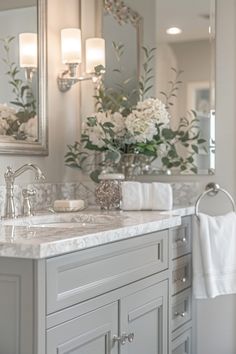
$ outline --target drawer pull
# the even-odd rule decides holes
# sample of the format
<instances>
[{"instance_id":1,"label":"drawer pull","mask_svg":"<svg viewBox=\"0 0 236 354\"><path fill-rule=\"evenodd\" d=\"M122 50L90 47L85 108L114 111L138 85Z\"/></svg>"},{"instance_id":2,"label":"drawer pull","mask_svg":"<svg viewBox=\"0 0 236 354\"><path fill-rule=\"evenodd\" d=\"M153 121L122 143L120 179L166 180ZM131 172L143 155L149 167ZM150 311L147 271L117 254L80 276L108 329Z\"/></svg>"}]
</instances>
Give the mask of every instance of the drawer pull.
<instances>
[{"instance_id":1,"label":"drawer pull","mask_svg":"<svg viewBox=\"0 0 236 354\"><path fill-rule=\"evenodd\" d=\"M179 279L175 279L175 283L180 282L184 284L187 282L187 278L185 277L183 277Z\"/></svg>"},{"instance_id":2,"label":"drawer pull","mask_svg":"<svg viewBox=\"0 0 236 354\"><path fill-rule=\"evenodd\" d=\"M181 317L184 318L186 316L186 312L176 312L173 314L177 317Z\"/></svg>"},{"instance_id":3,"label":"drawer pull","mask_svg":"<svg viewBox=\"0 0 236 354\"><path fill-rule=\"evenodd\" d=\"M125 333L120 336L114 336L113 338L113 342L117 342L122 345L125 345L126 341L129 341L127 342L132 343L134 339L134 333L126 334Z\"/></svg>"},{"instance_id":4,"label":"drawer pull","mask_svg":"<svg viewBox=\"0 0 236 354\"><path fill-rule=\"evenodd\" d=\"M177 238L176 242L184 243L188 242L187 241L186 237L183 237L178 239Z\"/></svg>"}]
</instances>

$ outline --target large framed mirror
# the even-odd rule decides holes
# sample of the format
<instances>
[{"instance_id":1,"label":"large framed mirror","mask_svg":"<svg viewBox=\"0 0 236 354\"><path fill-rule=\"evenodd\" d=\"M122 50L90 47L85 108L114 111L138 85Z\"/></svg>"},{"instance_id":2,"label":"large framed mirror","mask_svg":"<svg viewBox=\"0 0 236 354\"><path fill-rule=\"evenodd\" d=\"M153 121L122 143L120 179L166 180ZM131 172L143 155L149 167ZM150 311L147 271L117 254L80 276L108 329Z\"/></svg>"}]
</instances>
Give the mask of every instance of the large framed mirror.
<instances>
[{"instance_id":1,"label":"large framed mirror","mask_svg":"<svg viewBox=\"0 0 236 354\"><path fill-rule=\"evenodd\" d=\"M104 76L105 86L112 89L119 87L124 83L123 92L135 92L127 98L134 107L140 99L140 83L145 75L145 65L147 65L147 50L152 54L146 72L151 73L148 84L148 89L143 98L157 98L168 107L169 117L168 128L165 132L166 145L161 145L159 157L152 160L144 160L138 173L151 175L160 174L169 174L173 175L186 174L214 174L215 168L215 0L180 0L176 2L169 0L150 0L147 5L143 0L86 0L86 4L81 0L82 12L90 1L90 6L94 6L95 17L91 16L91 20L95 22L95 33L106 39L106 72ZM86 102L82 101L82 110Z\"/></svg>"},{"instance_id":2,"label":"large framed mirror","mask_svg":"<svg viewBox=\"0 0 236 354\"><path fill-rule=\"evenodd\" d=\"M0 2L0 78L1 82L0 89L0 154L41 155L48 155L47 120L47 109L46 60L46 0L10 0L5 2Z\"/></svg>"}]
</instances>

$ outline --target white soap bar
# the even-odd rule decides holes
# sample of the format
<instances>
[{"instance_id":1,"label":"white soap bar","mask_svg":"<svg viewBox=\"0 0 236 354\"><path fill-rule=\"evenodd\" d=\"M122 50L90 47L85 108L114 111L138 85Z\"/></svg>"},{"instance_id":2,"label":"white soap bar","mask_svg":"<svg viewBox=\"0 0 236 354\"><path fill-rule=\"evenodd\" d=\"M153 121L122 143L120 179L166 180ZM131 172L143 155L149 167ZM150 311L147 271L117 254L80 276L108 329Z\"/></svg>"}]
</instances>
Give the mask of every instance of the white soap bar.
<instances>
[{"instance_id":1,"label":"white soap bar","mask_svg":"<svg viewBox=\"0 0 236 354\"><path fill-rule=\"evenodd\" d=\"M55 200L54 203L54 210L56 211L63 212L72 211L70 212L82 210L86 207L85 206L84 200Z\"/></svg>"}]
</instances>

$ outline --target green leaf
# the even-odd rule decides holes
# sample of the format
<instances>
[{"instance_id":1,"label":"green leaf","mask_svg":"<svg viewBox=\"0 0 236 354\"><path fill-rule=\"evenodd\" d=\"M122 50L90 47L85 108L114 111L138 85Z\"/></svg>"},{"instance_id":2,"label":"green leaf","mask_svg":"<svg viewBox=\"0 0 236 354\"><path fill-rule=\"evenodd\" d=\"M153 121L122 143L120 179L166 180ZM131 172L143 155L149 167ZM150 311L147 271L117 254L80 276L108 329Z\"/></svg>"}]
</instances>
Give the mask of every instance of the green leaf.
<instances>
[{"instance_id":1,"label":"green leaf","mask_svg":"<svg viewBox=\"0 0 236 354\"><path fill-rule=\"evenodd\" d=\"M167 157L163 157L162 160L163 165L169 167L169 159Z\"/></svg>"},{"instance_id":2,"label":"green leaf","mask_svg":"<svg viewBox=\"0 0 236 354\"><path fill-rule=\"evenodd\" d=\"M98 178L102 171L101 169L99 169L92 171L89 175L90 177L95 183L99 183L99 178Z\"/></svg>"},{"instance_id":3,"label":"green leaf","mask_svg":"<svg viewBox=\"0 0 236 354\"><path fill-rule=\"evenodd\" d=\"M198 171L197 167L192 167L190 170L195 174L199 173L198 172Z\"/></svg>"},{"instance_id":4,"label":"green leaf","mask_svg":"<svg viewBox=\"0 0 236 354\"><path fill-rule=\"evenodd\" d=\"M10 101L11 104L24 108L24 105L22 103L15 101Z\"/></svg>"},{"instance_id":5,"label":"green leaf","mask_svg":"<svg viewBox=\"0 0 236 354\"><path fill-rule=\"evenodd\" d=\"M115 125L111 122L105 122L103 125L103 127L108 128L113 128L114 126Z\"/></svg>"},{"instance_id":6,"label":"green leaf","mask_svg":"<svg viewBox=\"0 0 236 354\"><path fill-rule=\"evenodd\" d=\"M187 158L187 160L189 163L193 163L194 161L193 157L191 156Z\"/></svg>"},{"instance_id":7,"label":"green leaf","mask_svg":"<svg viewBox=\"0 0 236 354\"><path fill-rule=\"evenodd\" d=\"M163 128L162 130L162 134L165 139L170 140L176 137L174 136L176 135L174 131L173 131L169 128Z\"/></svg>"},{"instance_id":8,"label":"green leaf","mask_svg":"<svg viewBox=\"0 0 236 354\"><path fill-rule=\"evenodd\" d=\"M193 151L197 154L198 154L199 150L198 146L196 145L191 145Z\"/></svg>"},{"instance_id":9,"label":"green leaf","mask_svg":"<svg viewBox=\"0 0 236 354\"><path fill-rule=\"evenodd\" d=\"M206 140L204 139L198 139L197 143L198 141L198 144L200 144L206 143Z\"/></svg>"}]
</instances>

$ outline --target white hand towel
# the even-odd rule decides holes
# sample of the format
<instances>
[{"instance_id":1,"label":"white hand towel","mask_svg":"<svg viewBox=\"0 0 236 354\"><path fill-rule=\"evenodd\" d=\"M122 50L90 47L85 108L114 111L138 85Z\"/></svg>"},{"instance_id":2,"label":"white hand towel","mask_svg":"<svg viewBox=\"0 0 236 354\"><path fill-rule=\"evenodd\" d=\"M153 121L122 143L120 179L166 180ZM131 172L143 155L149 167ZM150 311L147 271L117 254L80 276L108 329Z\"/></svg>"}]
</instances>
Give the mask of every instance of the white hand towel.
<instances>
[{"instance_id":1,"label":"white hand towel","mask_svg":"<svg viewBox=\"0 0 236 354\"><path fill-rule=\"evenodd\" d=\"M142 207L141 205L142 210L152 210L152 187L151 183L141 183L142 195Z\"/></svg>"},{"instance_id":2,"label":"white hand towel","mask_svg":"<svg viewBox=\"0 0 236 354\"><path fill-rule=\"evenodd\" d=\"M232 212L222 216L211 216L200 213L199 218L200 221L195 221L195 228L193 238L193 292L195 297L199 299L213 298L219 295L230 294L236 293L236 213Z\"/></svg>"},{"instance_id":3,"label":"white hand towel","mask_svg":"<svg viewBox=\"0 0 236 354\"><path fill-rule=\"evenodd\" d=\"M143 200L142 195L142 190L141 183L137 182L128 181L126 182L122 182L121 186L122 190L122 199L121 208L124 210L141 210L142 208L142 204Z\"/></svg>"},{"instance_id":4,"label":"white hand towel","mask_svg":"<svg viewBox=\"0 0 236 354\"><path fill-rule=\"evenodd\" d=\"M173 207L173 193L171 185L167 183L161 183L153 182L152 185L152 210L171 210Z\"/></svg>"}]
</instances>

